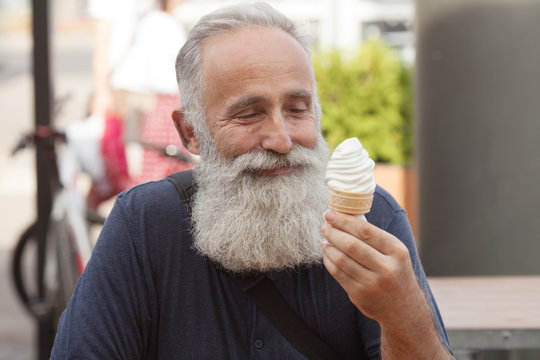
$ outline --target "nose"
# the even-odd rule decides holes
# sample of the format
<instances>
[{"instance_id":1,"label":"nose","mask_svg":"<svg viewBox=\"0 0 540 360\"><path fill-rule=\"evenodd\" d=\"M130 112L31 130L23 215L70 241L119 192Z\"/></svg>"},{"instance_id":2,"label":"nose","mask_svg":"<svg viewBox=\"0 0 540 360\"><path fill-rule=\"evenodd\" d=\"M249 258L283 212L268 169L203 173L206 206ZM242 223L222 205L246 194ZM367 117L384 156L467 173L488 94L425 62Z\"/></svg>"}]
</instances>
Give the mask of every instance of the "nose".
<instances>
[{"instance_id":1,"label":"nose","mask_svg":"<svg viewBox=\"0 0 540 360\"><path fill-rule=\"evenodd\" d=\"M265 150L270 150L275 152L284 154L289 152L293 146L292 141L286 121L283 117L281 113L280 113L273 116L267 120L267 124L265 124L263 137L262 146Z\"/></svg>"}]
</instances>

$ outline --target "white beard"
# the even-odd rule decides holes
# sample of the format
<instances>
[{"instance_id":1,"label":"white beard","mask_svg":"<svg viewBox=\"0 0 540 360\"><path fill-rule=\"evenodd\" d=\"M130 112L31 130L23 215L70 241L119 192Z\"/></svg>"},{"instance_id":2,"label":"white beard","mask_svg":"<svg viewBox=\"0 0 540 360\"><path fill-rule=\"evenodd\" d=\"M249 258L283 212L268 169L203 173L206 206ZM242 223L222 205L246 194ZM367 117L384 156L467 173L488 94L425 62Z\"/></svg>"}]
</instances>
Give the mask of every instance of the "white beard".
<instances>
[{"instance_id":1,"label":"white beard","mask_svg":"<svg viewBox=\"0 0 540 360\"><path fill-rule=\"evenodd\" d=\"M194 246L197 251L230 271L236 272L276 270L320 263L322 258L320 227L323 221L322 214L327 208L327 188L325 182L325 172L328 156L327 144L320 135L314 150L295 145L288 154L283 155L263 150L244 154L230 161L222 160L214 144L205 144L206 150L202 162L194 171L198 189L193 201L192 215L194 227ZM272 176L259 175L257 170L283 167L296 166L295 170L288 175Z\"/></svg>"}]
</instances>

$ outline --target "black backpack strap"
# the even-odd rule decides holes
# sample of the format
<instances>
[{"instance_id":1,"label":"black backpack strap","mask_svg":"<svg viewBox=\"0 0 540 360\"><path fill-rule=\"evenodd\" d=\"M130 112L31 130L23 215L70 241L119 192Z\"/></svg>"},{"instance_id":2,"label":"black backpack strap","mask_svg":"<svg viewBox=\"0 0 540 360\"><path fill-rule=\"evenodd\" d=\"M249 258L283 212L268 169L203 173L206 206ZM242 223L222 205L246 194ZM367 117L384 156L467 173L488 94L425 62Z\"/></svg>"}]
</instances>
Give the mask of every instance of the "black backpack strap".
<instances>
[{"instance_id":1,"label":"black backpack strap","mask_svg":"<svg viewBox=\"0 0 540 360\"><path fill-rule=\"evenodd\" d=\"M252 298L267 318L290 344L294 346L297 350L309 359L314 360L336 360L341 358L326 342L319 337L294 310L279 291L273 281L263 274L240 277L241 276L233 276L240 285L246 294Z\"/></svg>"},{"instance_id":2,"label":"black backpack strap","mask_svg":"<svg viewBox=\"0 0 540 360\"><path fill-rule=\"evenodd\" d=\"M166 179L173 184L176 188L180 198L184 203L189 216L191 216L191 210L192 198L196 191L197 187L194 179L192 170L186 170L169 175Z\"/></svg>"},{"instance_id":3,"label":"black backpack strap","mask_svg":"<svg viewBox=\"0 0 540 360\"><path fill-rule=\"evenodd\" d=\"M238 275L223 271L235 279L245 293L253 300L268 319L284 337L284 338L301 353L309 359L314 360L336 360L341 358L333 349L314 332L294 310L288 303L271 280L264 274ZM196 190L196 186L193 176L192 171L188 170L169 175L166 179L175 185L179 195L186 206L189 215L191 216L191 203L192 197Z\"/></svg>"}]
</instances>

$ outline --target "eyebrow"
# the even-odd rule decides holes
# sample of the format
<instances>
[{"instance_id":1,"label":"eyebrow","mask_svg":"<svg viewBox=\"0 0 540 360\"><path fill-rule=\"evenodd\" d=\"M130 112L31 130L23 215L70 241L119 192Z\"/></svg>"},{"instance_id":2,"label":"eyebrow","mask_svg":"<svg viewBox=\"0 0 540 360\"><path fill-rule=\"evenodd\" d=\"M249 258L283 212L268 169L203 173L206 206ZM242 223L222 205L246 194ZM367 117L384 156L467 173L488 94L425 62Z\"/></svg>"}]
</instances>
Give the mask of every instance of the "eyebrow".
<instances>
[{"instance_id":1,"label":"eyebrow","mask_svg":"<svg viewBox=\"0 0 540 360\"><path fill-rule=\"evenodd\" d=\"M313 93L309 91L304 89L302 89L298 90L292 91L286 94L286 98L307 98L311 99L313 97Z\"/></svg>"},{"instance_id":2,"label":"eyebrow","mask_svg":"<svg viewBox=\"0 0 540 360\"><path fill-rule=\"evenodd\" d=\"M246 97L243 97L238 100L228 107L229 112L233 112L238 111L244 108L254 104L265 100L265 98L261 96L250 96Z\"/></svg>"},{"instance_id":3,"label":"eyebrow","mask_svg":"<svg viewBox=\"0 0 540 360\"><path fill-rule=\"evenodd\" d=\"M265 101L267 99L262 96L246 96L248 97L243 97L239 99L228 107L228 112L233 112L238 111L244 108L259 102ZM303 99L312 99L314 93L304 89L300 89L289 92L285 94L285 98L292 99L300 98Z\"/></svg>"}]
</instances>

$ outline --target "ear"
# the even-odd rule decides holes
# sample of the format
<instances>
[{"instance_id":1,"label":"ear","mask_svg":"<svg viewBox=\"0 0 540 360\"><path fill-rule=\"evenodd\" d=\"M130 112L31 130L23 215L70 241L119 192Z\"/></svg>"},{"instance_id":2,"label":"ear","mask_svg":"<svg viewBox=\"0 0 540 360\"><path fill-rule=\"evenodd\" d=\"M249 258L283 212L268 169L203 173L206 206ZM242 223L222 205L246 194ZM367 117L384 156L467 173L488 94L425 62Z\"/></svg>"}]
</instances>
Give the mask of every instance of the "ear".
<instances>
[{"instance_id":1,"label":"ear","mask_svg":"<svg viewBox=\"0 0 540 360\"><path fill-rule=\"evenodd\" d=\"M188 125L185 121L184 116L184 109L182 107L175 109L172 113L172 119L176 129L181 139L184 146L193 154L197 155L200 153L199 146L199 141L192 127Z\"/></svg>"}]
</instances>

